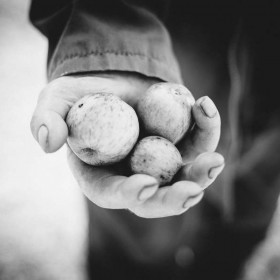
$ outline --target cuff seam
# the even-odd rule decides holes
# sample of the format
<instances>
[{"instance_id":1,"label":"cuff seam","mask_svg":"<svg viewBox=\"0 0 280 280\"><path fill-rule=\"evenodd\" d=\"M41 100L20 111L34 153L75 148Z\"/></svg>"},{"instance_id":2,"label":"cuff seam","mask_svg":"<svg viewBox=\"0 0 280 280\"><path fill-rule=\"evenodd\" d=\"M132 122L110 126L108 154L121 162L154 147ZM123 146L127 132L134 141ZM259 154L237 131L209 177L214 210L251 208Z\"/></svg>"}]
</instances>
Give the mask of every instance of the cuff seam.
<instances>
[{"instance_id":1,"label":"cuff seam","mask_svg":"<svg viewBox=\"0 0 280 280\"><path fill-rule=\"evenodd\" d=\"M70 52L59 59L51 61L48 70L48 80L50 81L56 78L70 74L81 72L96 71L104 71L113 70L138 72L147 76L156 77L160 79L173 82L182 83L179 69L176 68L176 64L173 65L172 61L169 61L168 58L162 57L162 59L149 56L140 52L109 50L95 50L84 52L77 51L72 53Z\"/></svg>"},{"instance_id":2,"label":"cuff seam","mask_svg":"<svg viewBox=\"0 0 280 280\"><path fill-rule=\"evenodd\" d=\"M65 61L70 60L76 58L82 58L90 56L100 56L108 54L113 54L119 56L137 56L145 58L149 60L156 61L163 64L164 63L159 57L147 56L146 54L138 52L123 51L107 50L102 51L96 50L95 51L91 51L86 53L76 53L65 55L63 59L59 60L52 68L54 69L65 62Z\"/></svg>"}]
</instances>

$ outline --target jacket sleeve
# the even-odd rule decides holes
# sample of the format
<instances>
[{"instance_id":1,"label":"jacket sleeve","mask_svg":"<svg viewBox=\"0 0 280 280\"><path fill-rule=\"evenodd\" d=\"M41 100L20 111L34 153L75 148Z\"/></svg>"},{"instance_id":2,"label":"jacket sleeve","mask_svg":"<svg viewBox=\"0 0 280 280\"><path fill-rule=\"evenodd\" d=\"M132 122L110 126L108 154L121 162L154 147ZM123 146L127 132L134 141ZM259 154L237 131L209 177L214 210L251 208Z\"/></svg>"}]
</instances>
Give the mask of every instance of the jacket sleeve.
<instances>
[{"instance_id":1,"label":"jacket sleeve","mask_svg":"<svg viewBox=\"0 0 280 280\"><path fill-rule=\"evenodd\" d=\"M143 1L93 0L80 0L76 1L66 0L56 0L45 1L33 0L30 9L30 20L48 39L49 43L48 66L48 79L52 80L61 76L83 72L104 71L130 71L172 82L181 82L180 71L173 52L169 34L159 16L162 12L159 5L143 5Z\"/></svg>"}]
</instances>

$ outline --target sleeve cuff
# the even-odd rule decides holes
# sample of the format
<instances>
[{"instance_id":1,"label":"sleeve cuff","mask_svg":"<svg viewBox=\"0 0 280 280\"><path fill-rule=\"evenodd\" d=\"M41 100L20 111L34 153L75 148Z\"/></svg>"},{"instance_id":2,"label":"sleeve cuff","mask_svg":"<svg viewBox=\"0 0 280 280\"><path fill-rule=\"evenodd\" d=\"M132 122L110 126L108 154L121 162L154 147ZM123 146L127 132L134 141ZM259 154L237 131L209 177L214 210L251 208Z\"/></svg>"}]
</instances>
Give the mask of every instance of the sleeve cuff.
<instances>
[{"instance_id":1,"label":"sleeve cuff","mask_svg":"<svg viewBox=\"0 0 280 280\"><path fill-rule=\"evenodd\" d=\"M103 4L99 7L85 6L85 2L77 2L73 8L73 11L54 50L51 54L48 66L48 79L52 80L64 75L100 71L121 71L136 72L151 77L155 77L168 82L182 83L180 71L178 64L173 52L171 40L167 30L162 23L158 20L156 16L147 10L132 5L128 5L123 2L114 2L116 11L109 11Z\"/></svg>"},{"instance_id":2,"label":"sleeve cuff","mask_svg":"<svg viewBox=\"0 0 280 280\"><path fill-rule=\"evenodd\" d=\"M177 67L166 64L165 62L153 57L148 57L143 54L130 52L98 51L93 51L86 54L75 54L66 56L65 58L54 67L50 66L48 76L49 80L52 80L62 76L83 72L106 71L123 71L136 72L151 77L158 78L165 81L177 83L182 83L179 69Z\"/></svg>"}]
</instances>

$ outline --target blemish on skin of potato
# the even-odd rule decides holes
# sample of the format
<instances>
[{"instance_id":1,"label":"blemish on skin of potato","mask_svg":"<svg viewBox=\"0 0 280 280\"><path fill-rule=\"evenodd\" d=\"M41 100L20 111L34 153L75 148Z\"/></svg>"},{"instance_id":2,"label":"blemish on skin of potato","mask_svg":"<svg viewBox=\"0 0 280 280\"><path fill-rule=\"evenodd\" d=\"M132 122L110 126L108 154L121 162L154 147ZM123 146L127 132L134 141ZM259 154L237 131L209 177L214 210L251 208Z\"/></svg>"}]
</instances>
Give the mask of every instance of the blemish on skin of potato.
<instances>
[{"instance_id":1,"label":"blemish on skin of potato","mask_svg":"<svg viewBox=\"0 0 280 280\"><path fill-rule=\"evenodd\" d=\"M89 156L92 156L97 153L97 151L91 148L83 148L82 150L81 148L81 153L86 154Z\"/></svg>"}]
</instances>

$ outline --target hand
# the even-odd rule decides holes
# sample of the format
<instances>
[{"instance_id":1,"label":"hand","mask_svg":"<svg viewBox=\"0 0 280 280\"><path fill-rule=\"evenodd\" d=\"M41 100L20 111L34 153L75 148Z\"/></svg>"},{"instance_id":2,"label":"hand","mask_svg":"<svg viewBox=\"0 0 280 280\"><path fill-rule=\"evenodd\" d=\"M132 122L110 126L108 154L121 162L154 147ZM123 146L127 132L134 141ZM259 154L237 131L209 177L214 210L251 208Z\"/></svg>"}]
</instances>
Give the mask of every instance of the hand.
<instances>
[{"instance_id":1,"label":"hand","mask_svg":"<svg viewBox=\"0 0 280 280\"><path fill-rule=\"evenodd\" d=\"M197 100L193 109L193 113L196 125L192 132L183 139L179 145L185 164L176 177L176 181L172 185L159 188L156 179L148 175L138 174L127 177L122 174L118 174L118 169L113 168L89 166L78 159L72 151L68 149L68 159L70 167L84 194L94 203L101 207L115 209L128 209L139 216L147 218L163 217L181 214L199 202L203 196L203 189L210 185L222 170L224 165L224 161L222 156L214 152L218 143L220 135L220 119L219 114L214 104L208 97ZM40 94L37 106L33 115L31 123L31 129L34 136L45 152L55 152L66 142L68 131L65 119L70 108L80 98L90 93L105 92L110 92L120 97L134 108L142 93L151 85L159 81L136 74L128 73L115 73L111 72L86 76L69 76L58 78L47 85ZM209 117L205 113L210 112Z\"/></svg>"}]
</instances>

